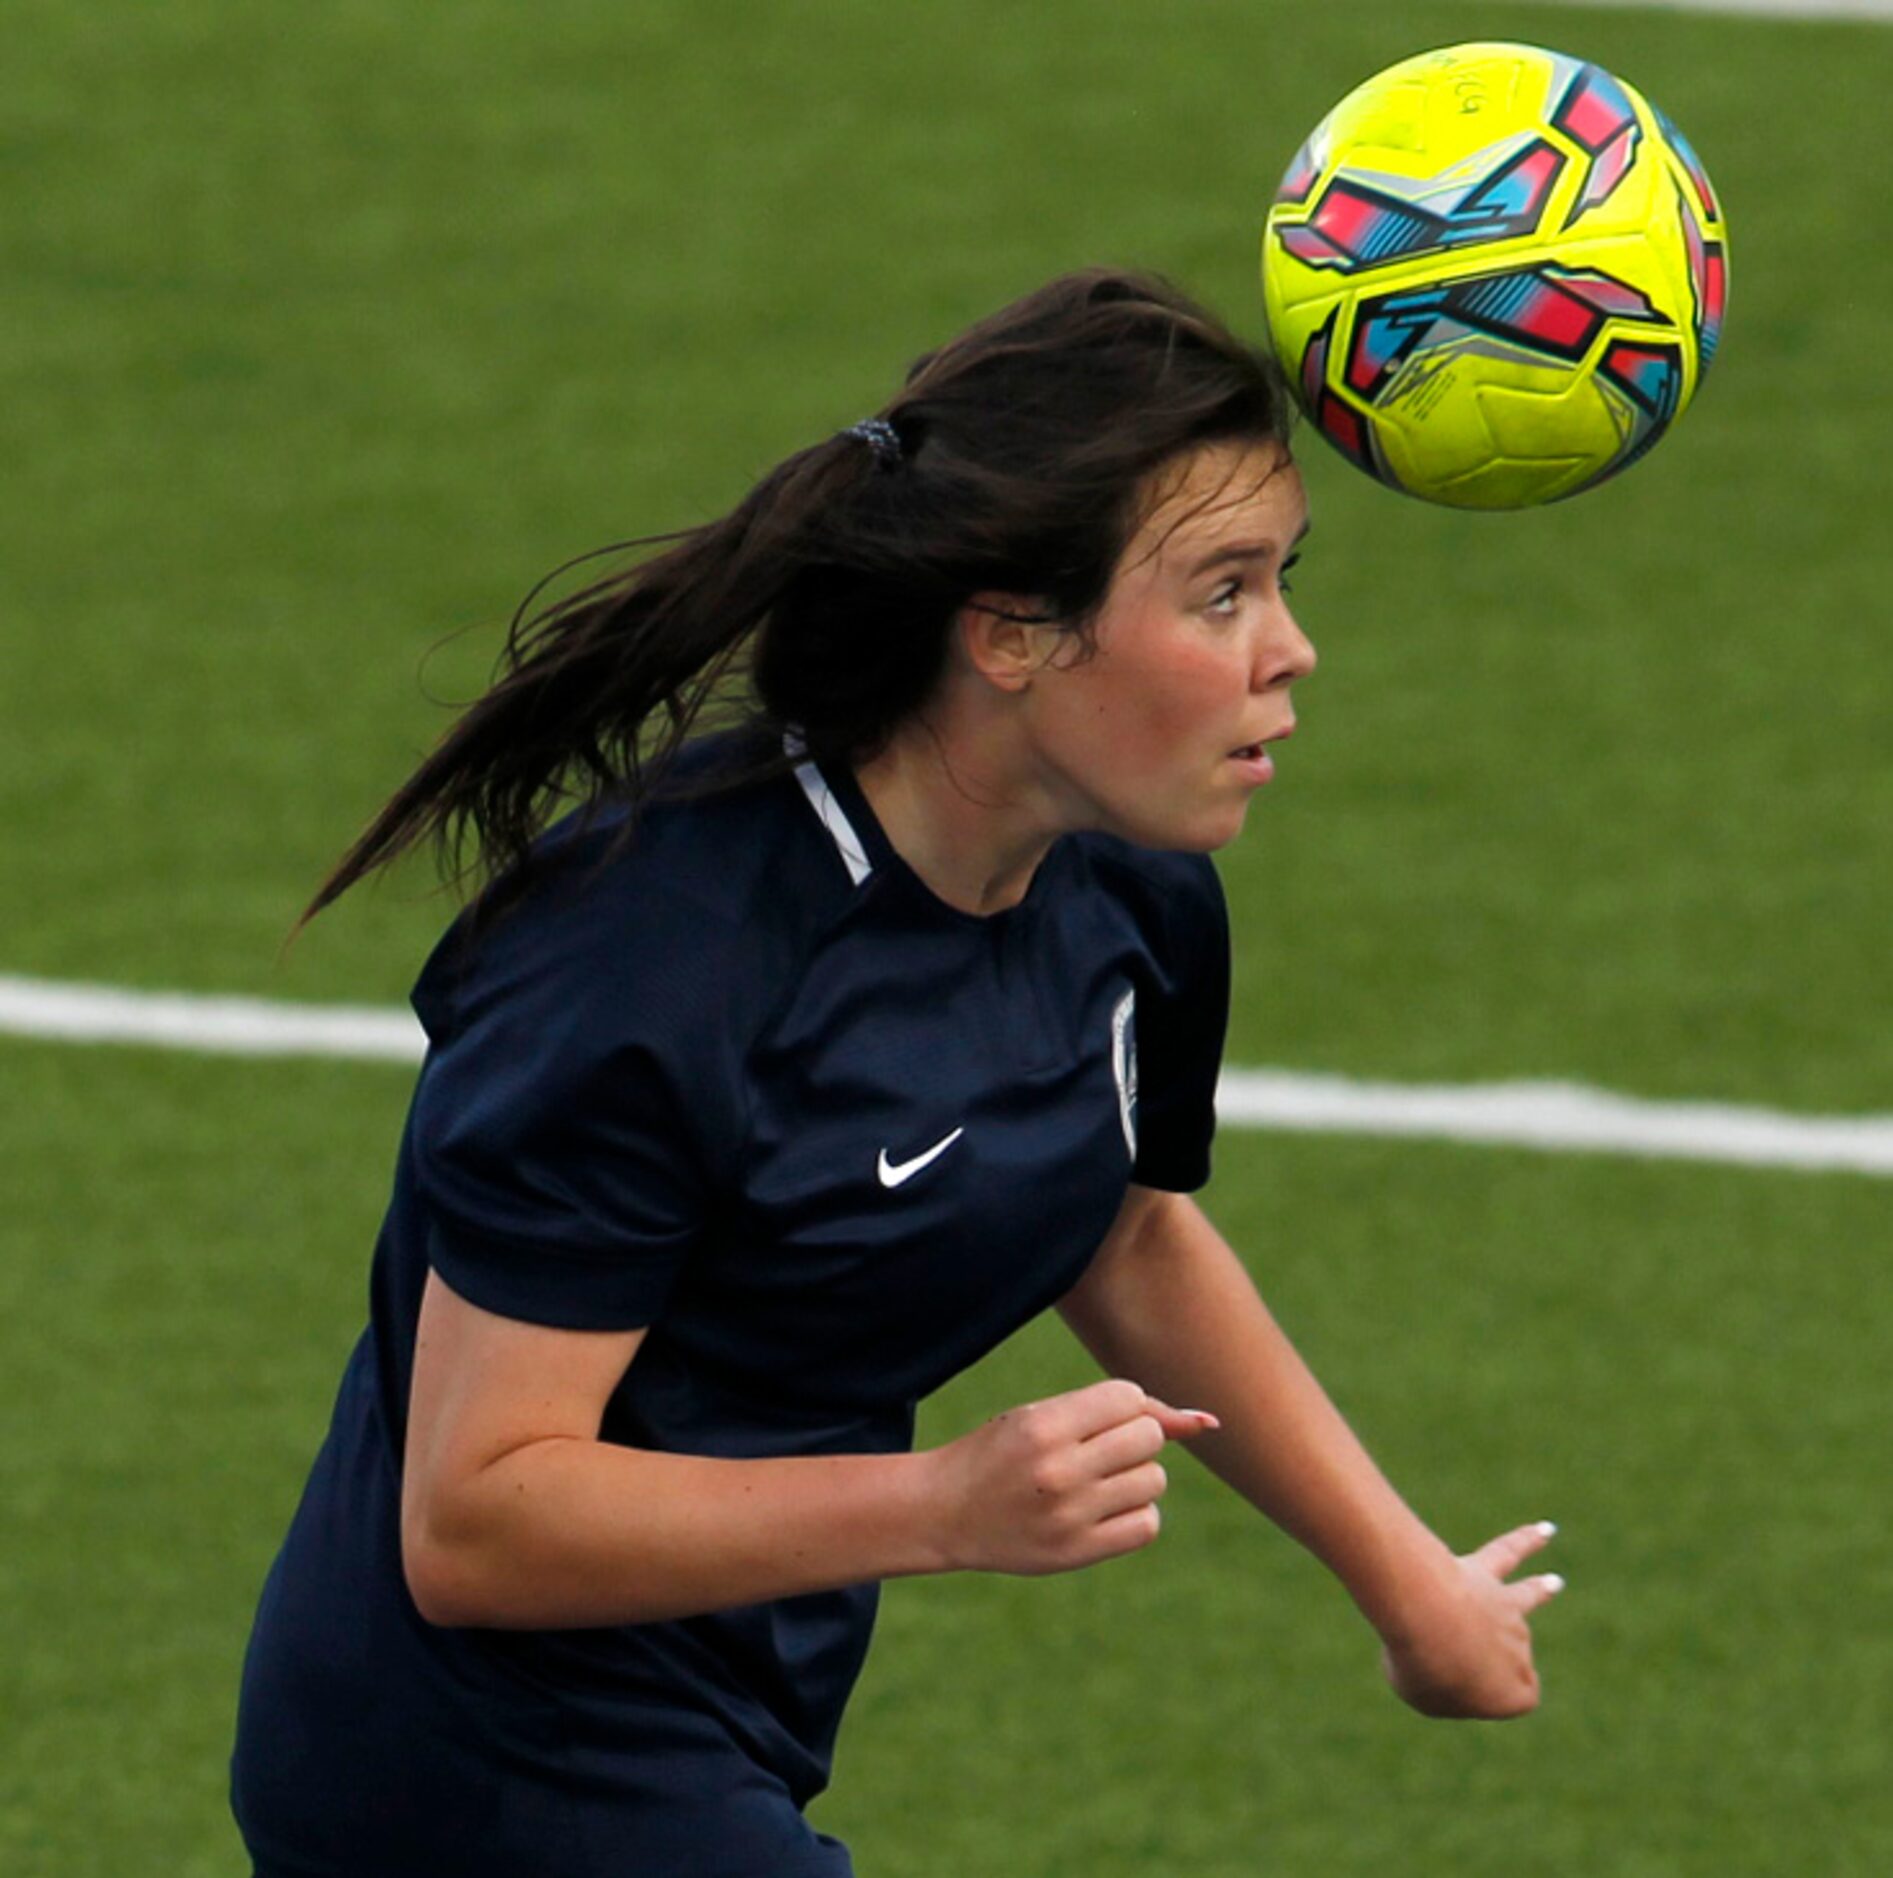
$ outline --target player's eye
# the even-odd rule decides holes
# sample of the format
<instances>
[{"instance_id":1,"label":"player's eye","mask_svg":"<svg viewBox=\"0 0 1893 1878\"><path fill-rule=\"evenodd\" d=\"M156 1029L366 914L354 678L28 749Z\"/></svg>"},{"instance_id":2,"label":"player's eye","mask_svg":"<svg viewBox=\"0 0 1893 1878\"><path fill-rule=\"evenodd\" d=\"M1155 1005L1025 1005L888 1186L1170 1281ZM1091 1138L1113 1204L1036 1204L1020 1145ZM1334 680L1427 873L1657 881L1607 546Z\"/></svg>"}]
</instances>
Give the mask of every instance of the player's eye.
<instances>
[{"instance_id":1,"label":"player's eye","mask_svg":"<svg viewBox=\"0 0 1893 1878\"><path fill-rule=\"evenodd\" d=\"M1238 577L1232 577L1216 589L1208 604L1208 610L1226 616L1233 614L1242 591L1242 580Z\"/></svg>"},{"instance_id":2,"label":"player's eye","mask_svg":"<svg viewBox=\"0 0 1893 1878\"><path fill-rule=\"evenodd\" d=\"M1301 556L1298 552L1287 557L1282 564L1277 583L1280 592L1286 595L1293 591L1293 584L1287 576L1300 564Z\"/></svg>"}]
</instances>

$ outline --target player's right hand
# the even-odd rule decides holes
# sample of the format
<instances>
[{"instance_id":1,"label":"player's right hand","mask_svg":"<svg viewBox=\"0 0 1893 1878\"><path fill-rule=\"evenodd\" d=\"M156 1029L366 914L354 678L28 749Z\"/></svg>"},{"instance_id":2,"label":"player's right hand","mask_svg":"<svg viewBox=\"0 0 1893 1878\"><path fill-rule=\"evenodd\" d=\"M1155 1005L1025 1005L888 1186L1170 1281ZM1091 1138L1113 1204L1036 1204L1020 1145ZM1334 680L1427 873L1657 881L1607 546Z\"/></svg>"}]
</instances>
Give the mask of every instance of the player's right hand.
<instances>
[{"instance_id":1,"label":"player's right hand","mask_svg":"<svg viewBox=\"0 0 1893 1878\"><path fill-rule=\"evenodd\" d=\"M1167 1476L1157 1457L1170 1439L1188 1439L1220 1426L1211 1413L1173 1409L1128 1380L1110 1380L1008 1411L929 1455L946 1567L1036 1575L1075 1569L1134 1551L1156 1539Z\"/></svg>"},{"instance_id":2,"label":"player's right hand","mask_svg":"<svg viewBox=\"0 0 1893 1878\"><path fill-rule=\"evenodd\" d=\"M1547 1543L1556 1528L1543 1521L1505 1532L1468 1555L1450 1560L1444 1580L1419 1602L1397 1636L1384 1637L1383 1669L1398 1696L1421 1713L1433 1718L1509 1719L1529 1713L1539 1704L1540 1684L1534 1663L1529 1616L1564 1589L1563 1577L1551 1572L1513 1580L1512 1574Z\"/></svg>"}]
</instances>

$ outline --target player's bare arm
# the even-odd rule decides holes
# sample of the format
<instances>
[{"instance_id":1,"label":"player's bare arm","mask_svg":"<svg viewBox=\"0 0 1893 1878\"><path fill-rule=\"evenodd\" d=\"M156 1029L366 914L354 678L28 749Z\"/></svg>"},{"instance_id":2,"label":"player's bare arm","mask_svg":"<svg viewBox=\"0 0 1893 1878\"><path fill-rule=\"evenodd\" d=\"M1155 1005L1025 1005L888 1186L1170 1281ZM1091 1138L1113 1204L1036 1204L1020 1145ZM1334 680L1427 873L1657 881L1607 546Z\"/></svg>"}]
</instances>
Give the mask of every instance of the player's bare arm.
<instances>
[{"instance_id":1,"label":"player's bare arm","mask_svg":"<svg viewBox=\"0 0 1893 1878\"><path fill-rule=\"evenodd\" d=\"M1156 1458L1169 1440L1199 1437L1214 1419L1173 1410L1131 1382L1109 1381L1010 1411L946 1446L922 1453L727 1460L633 1449L598 1439L605 1403L634 1359L646 1333L573 1331L517 1322L480 1309L432 1274L422 1303L407 1444L402 1514L404 1568L419 1611L433 1623L459 1627L577 1628L668 1619L878 1579L960 1568L1038 1574L1078 1568L1140 1548L1156 1536L1165 1476Z\"/></svg>"},{"instance_id":2,"label":"player's bare arm","mask_svg":"<svg viewBox=\"0 0 1893 1878\"><path fill-rule=\"evenodd\" d=\"M1277 1324L1233 1250L1190 1197L1134 1187L1094 1263L1059 1308L1069 1325L1105 1368L1216 1412L1222 1426L1194 1445L1207 1465L1333 1569L1384 1641L1387 1672L1398 1694L1426 1714L1498 1718L1527 1712L1539 1698L1527 1616L1562 1587L1552 1575L1505 1582L1551 1535L1541 1523L1519 1527L1464 1557L1456 1557L1394 1491Z\"/></svg>"}]
</instances>

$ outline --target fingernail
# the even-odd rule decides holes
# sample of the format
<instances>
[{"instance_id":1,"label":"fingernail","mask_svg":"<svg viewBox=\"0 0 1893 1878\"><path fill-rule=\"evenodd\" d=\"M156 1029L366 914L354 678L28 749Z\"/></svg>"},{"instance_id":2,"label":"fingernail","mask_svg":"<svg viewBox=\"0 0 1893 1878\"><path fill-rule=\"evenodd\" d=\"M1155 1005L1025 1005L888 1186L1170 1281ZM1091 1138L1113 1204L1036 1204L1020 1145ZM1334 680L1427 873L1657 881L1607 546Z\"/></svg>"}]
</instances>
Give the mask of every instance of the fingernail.
<instances>
[{"instance_id":1,"label":"fingernail","mask_svg":"<svg viewBox=\"0 0 1893 1878\"><path fill-rule=\"evenodd\" d=\"M1565 1581L1561 1575L1553 1573L1543 1575L1542 1582L1546 1590L1554 1594L1562 1592L1565 1588Z\"/></svg>"},{"instance_id":2,"label":"fingernail","mask_svg":"<svg viewBox=\"0 0 1893 1878\"><path fill-rule=\"evenodd\" d=\"M1536 1523L1535 1529L1537 1533L1544 1537L1548 1538L1556 1535L1558 1528L1555 1522L1548 1520L1542 1520Z\"/></svg>"}]
</instances>

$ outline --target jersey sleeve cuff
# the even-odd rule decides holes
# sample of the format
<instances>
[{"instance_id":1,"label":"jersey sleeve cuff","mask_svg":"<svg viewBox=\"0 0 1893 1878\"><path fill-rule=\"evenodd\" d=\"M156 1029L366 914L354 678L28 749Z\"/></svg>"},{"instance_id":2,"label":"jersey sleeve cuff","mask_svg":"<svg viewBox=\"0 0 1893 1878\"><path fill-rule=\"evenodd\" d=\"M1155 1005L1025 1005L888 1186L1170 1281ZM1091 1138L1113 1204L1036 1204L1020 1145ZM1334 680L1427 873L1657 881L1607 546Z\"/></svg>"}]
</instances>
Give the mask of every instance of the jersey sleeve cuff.
<instances>
[{"instance_id":1,"label":"jersey sleeve cuff","mask_svg":"<svg viewBox=\"0 0 1893 1878\"><path fill-rule=\"evenodd\" d=\"M494 1238L436 1218L430 1222L427 1238L428 1262L455 1293L494 1315L553 1328L617 1331L648 1327L662 1315L684 1247L653 1244L644 1260L622 1249L579 1250L546 1242L526 1243Z\"/></svg>"},{"instance_id":2,"label":"jersey sleeve cuff","mask_svg":"<svg viewBox=\"0 0 1893 1878\"><path fill-rule=\"evenodd\" d=\"M1194 1154L1176 1154L1139 1159L1134 1163L1131 1178L1135 1185L1182 1194L1195 1193L1207 1184L1212 1167L1207 1151Z\"/></svg>"}]
</instances>

